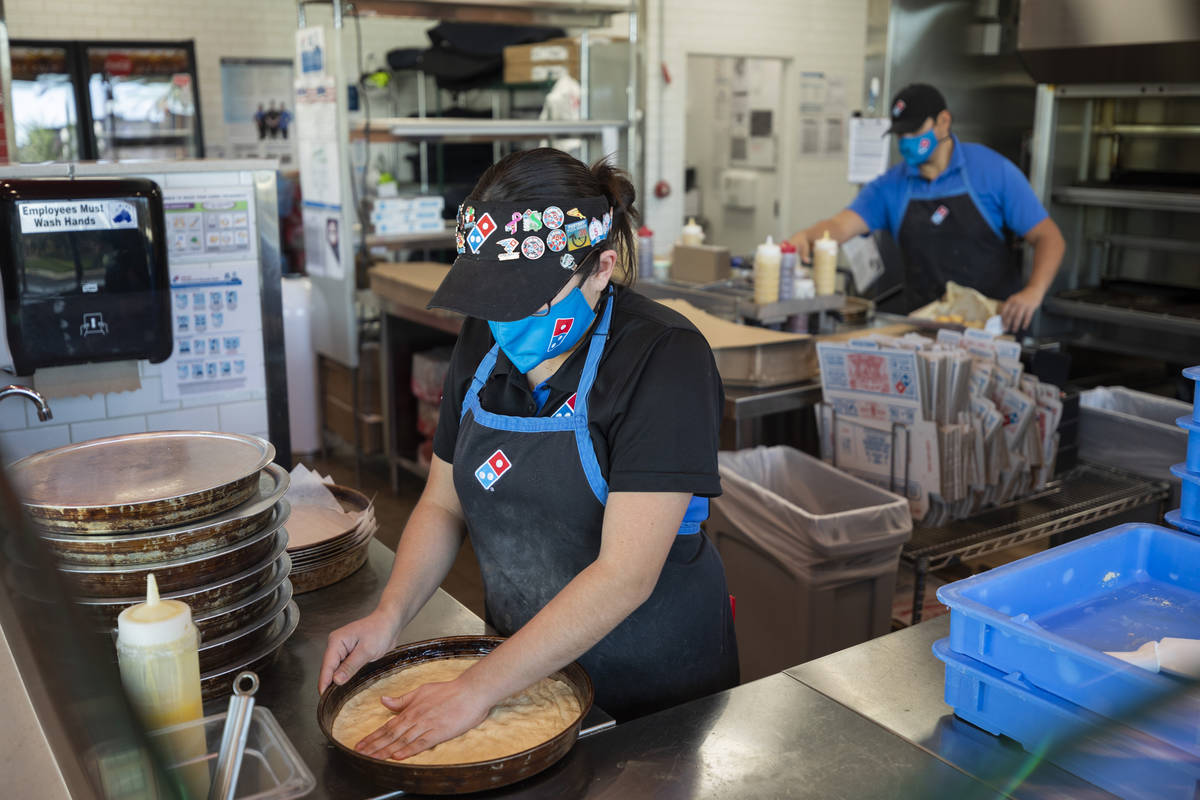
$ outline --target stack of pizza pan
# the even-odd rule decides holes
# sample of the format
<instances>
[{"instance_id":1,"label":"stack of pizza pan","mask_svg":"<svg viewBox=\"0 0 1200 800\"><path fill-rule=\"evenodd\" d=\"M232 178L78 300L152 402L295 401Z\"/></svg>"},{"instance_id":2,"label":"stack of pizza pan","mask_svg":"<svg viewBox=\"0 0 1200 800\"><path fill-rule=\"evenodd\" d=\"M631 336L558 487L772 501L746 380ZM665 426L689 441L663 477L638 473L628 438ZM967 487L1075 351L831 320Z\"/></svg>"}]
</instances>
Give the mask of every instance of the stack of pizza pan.
<instances>
[{"instance_id":1,"label":"stack of pizza pan","mask_svg":"<svg viewBox=\"0 0 1200 800\"><path fill-rule=\"evenodd\" d=\"M289 529L290 537L287 552L292 564L291 581L297 594L328 586L349 576L365 563L370 542L378 528L373 505L360 491L330 483L327 488L341 508L340 512L327 507L297 505Z\"/></svg>"},{"instance_id":2,"label":"stack of pizza pan","mask_svg":"<svg viewBox=\"0 0 1200 800\"><path fill-rule=\"evenodd\" d=\"M214 432L176 431L127 435L82 442L34 454L9 466L24 506L88 617L101 630L113 630L120 611L145 599L147 576L153 573L163 598L185 601L201 634L200 657L203 690L206 700L228 694L234 676L243 669L265 669L298 625L298 614L289 580L288 534L284 526L291 510L283 497L289 482L288 473L273 463L274 447L258 437Z\"/></svg>"}]
</instances>

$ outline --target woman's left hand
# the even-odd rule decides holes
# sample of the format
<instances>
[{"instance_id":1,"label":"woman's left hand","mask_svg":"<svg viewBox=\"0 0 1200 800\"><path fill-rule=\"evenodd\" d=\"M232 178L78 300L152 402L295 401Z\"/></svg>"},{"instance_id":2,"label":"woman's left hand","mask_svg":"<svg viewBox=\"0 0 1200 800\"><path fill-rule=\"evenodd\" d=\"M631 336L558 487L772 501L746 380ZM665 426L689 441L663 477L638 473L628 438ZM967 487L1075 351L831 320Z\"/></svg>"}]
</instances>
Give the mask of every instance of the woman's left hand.
<instances>
[{"instance_id":1,"label":"woman's left hand","mask_svg":"<svg viewBox=\"0 0 1200 800\"><path fill-rule=\"evenodd\" d=\"M387 708L396 713L393 718L358 743L355 749L362 754L379 759L403 760L472 729L485 719L493 704L483 693L460 679L454 681L424 684L413 691L398 698L385 697L381 700Z\"/></svg>"}]
</instances>

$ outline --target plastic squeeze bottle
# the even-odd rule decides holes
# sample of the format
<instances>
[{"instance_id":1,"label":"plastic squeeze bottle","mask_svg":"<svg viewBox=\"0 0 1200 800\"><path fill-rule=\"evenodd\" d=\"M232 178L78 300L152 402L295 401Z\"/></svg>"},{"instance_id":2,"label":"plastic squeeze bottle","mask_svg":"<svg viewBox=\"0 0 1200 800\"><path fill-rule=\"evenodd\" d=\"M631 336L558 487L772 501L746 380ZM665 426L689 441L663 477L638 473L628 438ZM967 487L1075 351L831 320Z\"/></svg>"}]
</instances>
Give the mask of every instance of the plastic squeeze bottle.
<instances>
[{"instance_id":1,"label":"plastic squeeze bottle","mask_svg":"<svg viewBox=\"0 0 1200 800\"><path fill-rule=\"evenodd\" d=\"M821 238L813 244L813 276L817 295L829 295L835 293L836 283L836 270L838 254L838 244L826 230Z\"/></svg>"},{"instance_id":2,"label":"plastic squeeze bottle","mask_svg":"<svg viewBox=\"0 0 1200 800\"><path fill-rule=\"evenodd\" d=\"M695 222L694 218L689 218L688 223L682 228L681 239L681 244L688 246L698 246L702 245L705 237L702 227Z\"/></svg>"},{"instance_id":3,"label":"plastic squeeze bottle","mask_svg":"<svg viewBox=\"0 0 1200 800\"><path fill-rule=\"evenodd\" d=\"M784 301L794 298L794 288L798 258L796 247L786 240L780 244L781 255L779 287L779 300Z\"/></svg>"},{"instance_id":4,"label":"plastic squeeze bottle","mask_svg":"<svg viewBox=\"0 0 1200 800\"><path fill-rule=\"evenodd\" d=\"M779 301L780 283L781 250L779 245L774 244L772 237L768 236L765 242L757 246L754 264L754 302L758 305L765 305Z\"/></svg>"},{"instance_id":5,"label":"plastic squeeze bottle","mask_svg":"<svg viewBox=\"0 0 1200 800\"><path fill-rule=\"evenodd\" d=\"M133 707L147 729L152 730L201 719L203 714L198 647L200 634L192 621L190 608L184 602L160 599L155 577L152 573L147 579L146 601L126 608L118 617L117 652L122 683ZM203 726L198 725L176 732L162 741L168 767L197 759L194 763L175 772L185 783L190 796L201 798L207 797L209 783L206 743Z\"/></svg>"},{"instance_id":6,"label":"plastic squeeze bottle","mask_svg":"<svg viewBox=\"0 0 1200 800\"><path fill-rule=\"evenodd\" d=\"M638 230L638 271L641 277L648 277L652 275L654 270L654 254L653 231L644 225Z\"/></svg>"}]
</instances>

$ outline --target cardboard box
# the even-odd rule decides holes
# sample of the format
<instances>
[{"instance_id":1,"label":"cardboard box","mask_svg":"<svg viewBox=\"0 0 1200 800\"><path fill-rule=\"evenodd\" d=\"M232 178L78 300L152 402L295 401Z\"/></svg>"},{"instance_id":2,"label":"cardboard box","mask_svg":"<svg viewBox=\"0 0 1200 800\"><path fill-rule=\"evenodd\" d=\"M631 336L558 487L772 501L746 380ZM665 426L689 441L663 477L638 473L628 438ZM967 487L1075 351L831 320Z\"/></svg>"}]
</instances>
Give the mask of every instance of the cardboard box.
<instances>
[{"instance_id":1,"label":"cardboard box","mask_svg":"<svg viewBox=\"0 0 1200 800\"><path fill-rule=\"evenodd\" d=\"M504 48L504 83L511 84L551 82L566 75L580 81L580 43L578 38L559 38L533 44L511 46ZM592 56L592 75L597 76L599 67L607 65L615 58L627 58L627 40L596 36L592 36L589 45ZM621 80L622 92L627 81ZM594 119L606 117L593 114Z\"/></svg>"},{"instance_id":2,"label":"cardboard box","mask_svg":"<svg viewBox=\"0 0 1200 800\"><path fill-rule=\"evenodd\" d=\"M338 399L327 395L323 404L324 427L350 445L354 445L354 414L350 404L342 402ZM373 455L382 451L383 439L383 420L379 414L365 414L359 413L360 445L363 455Z\"/></svg>"},{"instance_id":3,"label":"cardboard box","mask_svg":"<svg viewBox=\"0 0 1200 800\"><path fill-rule=\"evenodd\" d=\"M709 245L692 246L679 244L673 250L669 275L672 280L701 283L709 283L727 279L731 274L731 258L729 249L725 247Z\"/></svg>"},{"instance_id":4,"label":"cardboard box","mask_svg":"<svg viewBox=\"0 0 1200 800\"><path fill-rule=\"evenodd\" d=\"M713 351L719 372L725 384L758 387L788 384L813 379L818 373L816 353L813 337L805 334L784 333L762 328L736 324L711 315L680 299L668 299L658 301L689 319L705 337Z\"/></svg>"},{"instance_id":5,"label":"cardboard box","mask_svg":"<svg viewBox=\"0 0 1200 800\"><path fill-rule=\"evenodd\" d=\"M376 414L380 411L381 397L381 389L379 372L380 362L379 344L374 342L363 343L358 370L359 388L359 414ZM321 377L326 397L332 397L350 409L353 405L353 385L352 372L349 368L337 361L324 356L320 356Z\"/></svg>"}]
</instances>

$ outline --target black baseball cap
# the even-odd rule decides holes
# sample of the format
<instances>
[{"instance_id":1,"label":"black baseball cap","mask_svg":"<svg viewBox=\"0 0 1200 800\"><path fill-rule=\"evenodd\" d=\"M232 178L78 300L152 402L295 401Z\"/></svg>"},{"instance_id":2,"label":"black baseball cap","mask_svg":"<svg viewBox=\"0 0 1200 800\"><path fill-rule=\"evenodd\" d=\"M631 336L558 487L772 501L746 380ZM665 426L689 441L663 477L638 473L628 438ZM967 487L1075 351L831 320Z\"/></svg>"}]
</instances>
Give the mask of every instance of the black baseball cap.
<instances>
[{"instance_id":1,"label":"black baseball cap","mask_svg":"<svg viewBox=\"0 0 1200 800\"><path fill-rule=\"evenodd\" d=\"M947 107L944 97L934 86L927 84L912 84L899 91L892 101L890 112L892 124L887 133L899 135L907 135L915 132L923 126L926 119L935 117Z\"/></svg>"},{"instance_id":2,"label":"black baseball cap","mask_svg":"<svg viewBox=\"0 0 1200 800\"><path fill-rule=\"evenodd\" d=\"M591 253L609 248L606 242L611 232L614 212L609 199L600 196L578 199L550 198L488 202L469 201L459 208L456 230L457 258L427 307L446 309L485 320L501 322L518 320L531 315L555 297Z\"/></svg>"}]
</instances>

